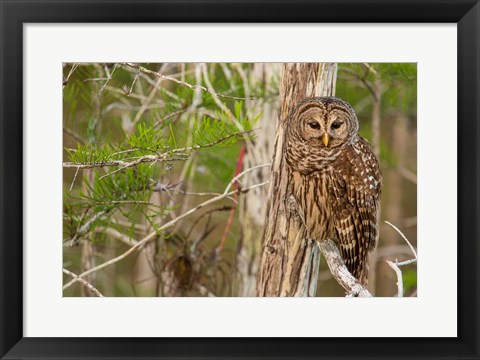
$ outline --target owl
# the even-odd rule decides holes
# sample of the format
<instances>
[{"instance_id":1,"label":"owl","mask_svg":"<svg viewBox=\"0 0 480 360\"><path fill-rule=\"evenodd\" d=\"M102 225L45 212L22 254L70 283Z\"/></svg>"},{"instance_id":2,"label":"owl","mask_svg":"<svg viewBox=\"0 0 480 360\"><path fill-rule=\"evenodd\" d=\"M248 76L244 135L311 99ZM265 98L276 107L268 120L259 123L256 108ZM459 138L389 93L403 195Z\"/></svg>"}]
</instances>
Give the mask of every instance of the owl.
<instances>
[{"instance_id":1,"label":"owl","mask_svg":"<svg viewBox=\"0 0 480 360\"><path fill-rule=\"evenodd\" d=\"M358 135L359 123L353 108L344 100L334 97L315 97L305 99L294 106L287 119L285 131L285 158L288 172L290 192L295 198L300 216L305 226L309 237L318 242L328 239L334 240L337 244L341 255L349 271L366 287L368 279L368 254L373 251L378 241L380 204L382 177L377 158L368 142Z\"/></svg>"}]
</instances>

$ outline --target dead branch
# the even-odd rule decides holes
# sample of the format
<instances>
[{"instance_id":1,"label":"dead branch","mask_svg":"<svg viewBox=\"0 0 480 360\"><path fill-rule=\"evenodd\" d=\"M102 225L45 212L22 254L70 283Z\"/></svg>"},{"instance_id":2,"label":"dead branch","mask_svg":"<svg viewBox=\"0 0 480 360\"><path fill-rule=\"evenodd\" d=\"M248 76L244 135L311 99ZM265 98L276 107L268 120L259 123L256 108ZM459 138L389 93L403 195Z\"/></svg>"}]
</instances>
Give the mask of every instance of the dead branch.
<instances>
[{"instance_id":1,"label":"dead branch","mask_svg":"<svg viewBox=\"0 0 480 360\"><path fill-rule=\"evenodd\" d=\"M396 274L397 278L397 284L396 282L397 288L397 297L403 297L403 278L402 273L399 267L394 262L386 260L386 263L393 269Z\"/></svg>"},{"instance_id":2,"label":"dead branch","mask_svg":"<svg viewBox=\"0 0 480 360\"><path fill-rule=\"evenodd\" d=\"M92 285L82 278L78 277L77 275L70 271L64 268L63 271L66 274L70 276L77 281L81 283L85 286L96 295L99 297L104 297L101 292Z\"/></svg>"},{"instance_id":3,"label":"dead branch","mask_svg":"<svg viewBox=\"0 0 480 360\"><path fill-rule=\"evenodd\" d=\"M249 172L263 167L272 166L268 163L266 164L261 164L245 170L231 180L223 193L202 203L164 224L155 231L153 231L122 254L114 258L84 272L65 285L64 285L63 290L67 289L81 278L116 263L132 254L137 250L141 249L144 245L156 238L163 231L172 226L182 219L188 216L202 208L233 195L239 191L243 192L257 188L264 185L269 182L254 185L246 189L240 190L229 191L233 183L235 183L240 177Z\"/></svg>"},{"instance_id":4,"label":"dead branch","mask_svg":"<svg viewBox=\"0 0 480 360\"><path fill-rule=\"evenodd\" d=\"M403 233L394 225L386 220L385 222L400 234L407 244L414 255L414 259L406 260L400 263L396 258L395 262L390 261L386 260L387 264L395 271L397 279L397 297L403 297L403 275L400 267L403 266L415 263L417 262L417 254L414 248Z\"/></svg>"},{"instance_id":5,"label":"dead branch","mask_svg":"<svg viewBox=\"0 0 480 360\"><path fill-rule=\"evenodd\" d=\"M203 91L219 97L236 100L244 100L247 98L231 96L213 92L203 86L197 84L193 85L188 83L166 75L162 74L158 72L147 69L139 65L132 63L124 63L123 65L130 68L138 70L138 71L171 81L183 86L189 87L192 91L196 89L200 89Z\"/></svg>"},{"instance_id":6,"label":"dead branch","mask_svg":"<svg viewBox=\"0 0 480 360\"><path fill-rule=\"evenodd\" d=\"M398 232L407 244L411 250L414 255L415 261L417 260L417 254L414 248L404 234L394 225L388 221L385 221L385 223L392 227L392 228Z\"/></svg>"},{"instance_id":7,"label":"dead branch","mask_svg":"<svg viewBox=\"0 0 480 360\"><path fill-rule=\"evenodd\" d=\"M332 274L336 280L347 292L347 297L372 297L369 291L351 274L346 266L336 245L333 240L328 240L317 243L320 250L326 260Z\"/></svg>"},{"instance_id":8,"label":"dead branch","mask_svg":"<svg viewBox=\"0 0 480 360\"><path fill-rule=\"evenodd\" d=\"M70 78L74 72L77 68L78 67L78 63L73 63L71 68L66 78L64 78L63 83L63 88L65 88L65 86L69 81Z\"/></svg>"}]
</instances>

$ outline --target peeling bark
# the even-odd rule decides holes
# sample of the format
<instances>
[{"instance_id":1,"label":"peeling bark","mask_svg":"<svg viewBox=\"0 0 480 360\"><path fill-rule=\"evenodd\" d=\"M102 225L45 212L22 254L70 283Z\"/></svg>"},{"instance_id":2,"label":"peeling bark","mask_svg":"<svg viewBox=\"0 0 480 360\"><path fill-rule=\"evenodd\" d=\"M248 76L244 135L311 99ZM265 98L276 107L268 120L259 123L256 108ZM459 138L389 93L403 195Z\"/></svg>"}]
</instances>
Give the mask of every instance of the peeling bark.
<instances>
[{"instance_id":1,"label":"peeling bark","mask_svg":"<svg viewBox=\"0 0 480 360\"><path fill-rule=\"evenodd\" d=\"M260 267L257 279L257 296L315 296L320 257L318 247L312 240L308 239L305 229L296 210L296 203L288 190L289 186L286 165L283 154L284 146L283 140L286 121L290 111L295 104L306 97L334 95L337 67L337 63L310 64L304 63L284 64L280 96L280 108L276 133L266 216L266 223L262 242Z\"/></svg>"}]
</instances>

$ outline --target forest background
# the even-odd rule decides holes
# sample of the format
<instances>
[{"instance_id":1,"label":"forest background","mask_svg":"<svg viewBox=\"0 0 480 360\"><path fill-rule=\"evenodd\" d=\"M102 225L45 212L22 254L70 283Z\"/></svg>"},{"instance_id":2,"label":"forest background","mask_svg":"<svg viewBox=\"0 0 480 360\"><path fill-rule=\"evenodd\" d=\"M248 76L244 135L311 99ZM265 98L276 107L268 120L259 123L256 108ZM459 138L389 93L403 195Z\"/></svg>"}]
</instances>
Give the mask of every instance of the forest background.
<instances>
[{"instance_id":1,"label":"forest background","mask_svg":"<svg viewBox=\"0 0 480 360\"><path fill-rule=\"evenodd\" d=\"M82 64L76 63L63 65L64 188L63 239L64 296L255 296L255 286L268 192L269 168L272 158L283 64L166 64L144 64L122 63ZM376 296L394 296L397 292L397 276L387 263L413 258L411 250L399 232L385 222L390 222L400 229L415 248L417 243L417 209L416 164L417 139L416 64L405 63L371 64L340 64L336 66L335 95L346 100L354 107L360 122L360 134L372 144L379 157L384 179L379 245L370 260L369 290ZM321 261L316 296L344 296L345 292L332 277L325 261ZM417 296L416 263L401 267L404 296ZM145 244L138 243L152 232L156 234ZM89 271L80 281L75 281L77 275Z\"/></svg>"}]
</instances>

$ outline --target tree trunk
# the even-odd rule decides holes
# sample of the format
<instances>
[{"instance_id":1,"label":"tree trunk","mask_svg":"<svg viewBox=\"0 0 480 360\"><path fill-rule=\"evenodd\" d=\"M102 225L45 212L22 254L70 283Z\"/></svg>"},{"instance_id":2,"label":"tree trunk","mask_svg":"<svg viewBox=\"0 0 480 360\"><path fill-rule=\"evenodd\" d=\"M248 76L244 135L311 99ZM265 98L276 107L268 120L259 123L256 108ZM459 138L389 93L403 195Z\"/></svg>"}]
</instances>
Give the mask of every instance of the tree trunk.
<instances>
[{"instance_id":1,"label":"tree trunk","mask_svg":"<svg viewBox=\"0 0 480 360\"><path fill-rule=\"evenodd\" d=\"M337 63L312 64L295 63L284 65L282 81L280 92L280 108L277 126L266 216L266 223L262 242L260 267L257 279L257 296L315 296L320 258L318 246L312 241L307 239L306 232L297 213L295 200L288 190L289 186L286 165L284 158L284 131L287 118L293 106L306 97L334 95L337 69Z\"/></svg>"},{"instance_id":2,"label":"tree trunk","mask_svg":"<svg viewBox=\"0 0 480 360\"><path fill-rule=\"evenodd\" d=\"M238 296L247 297L255 296L256 279L258 270L262 230L265 224L266 203L268 198L268 190L266 186L248 192L240 197L238 209L239 213L240 238L236 261L238 272ZM257 124L257 138L252 141L253 147L248 148L243 159L243 168L246 169L262 163L267 163L271 161L273 154L273 146L275 139L275 132L278 109L278 99L268 99L263 102L249 100L250 94L249 88L251 84L262 87L264 92L268 91L272 79L280 74L282 64L254 63L249 82L245 81L246 109L254 109L255 114L261 112L262 116ZM242 178L243 186L248 187L268 180L270 176L270 169L264 167L258 171L248 173Z\"/></svg>"}]
</instances>

